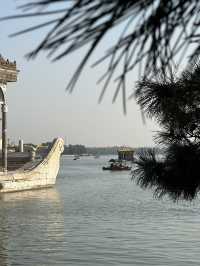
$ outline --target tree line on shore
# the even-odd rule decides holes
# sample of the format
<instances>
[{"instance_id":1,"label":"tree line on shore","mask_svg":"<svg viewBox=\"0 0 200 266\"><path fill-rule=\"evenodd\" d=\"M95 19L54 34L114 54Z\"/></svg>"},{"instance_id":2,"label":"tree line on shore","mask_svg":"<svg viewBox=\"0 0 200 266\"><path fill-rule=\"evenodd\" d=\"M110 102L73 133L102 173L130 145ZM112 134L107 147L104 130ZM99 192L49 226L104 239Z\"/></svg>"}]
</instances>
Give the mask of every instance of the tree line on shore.
<instances>
[{"instance_id":1,"label":"tree line on shore","mask_svg":"<svg viewBox=\"0 0 200 266\"><path fill-rule=\"evenodd\" d=\"M111 154L113 155L117 155L117 150L120 148L116 146L110 147L87 147L84 145L78 144L74 145L68 144L70 145L65 145L63 154L70 155L79 154L77 155L82 155L86 154L91 155L107 155Z\"/></svg>"},{"instance_id":2,"label":"tree line on shore","mask_svg":"<svg viewBox=\"0 0 200 266\"><path fill-rule=\"evenodd\" d=\"M64 150L63 154L68 155L76 155L74 154L81 155L117 155L120 148L123 148L120 146L102 147L88 147L84 145L78 144L74 145L70 144L64 146ZM139 147L141 148L132 148L135 150L135 154L138 154L142 149L143 151L144 147ZM160 149L156 149L156 150L158 153L162 151Z\"/></svg>"}]
</instances>

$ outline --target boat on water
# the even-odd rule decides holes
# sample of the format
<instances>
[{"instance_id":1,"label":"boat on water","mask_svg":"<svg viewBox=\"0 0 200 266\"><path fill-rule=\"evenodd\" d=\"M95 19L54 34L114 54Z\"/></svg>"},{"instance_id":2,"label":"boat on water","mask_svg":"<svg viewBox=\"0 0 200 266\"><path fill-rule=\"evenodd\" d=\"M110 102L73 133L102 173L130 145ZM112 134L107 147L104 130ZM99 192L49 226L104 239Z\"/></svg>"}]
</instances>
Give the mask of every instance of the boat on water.
<instances>
[{"instance_id":1,"label":"boat on water","mask_svg":"<svg viewBox=\"0 0 200 266\"><path fill-rule=\"evenodd\" d=\"M106 166L102 167L102 170L119 171L127 171L131 170L131 167L123 164L124 163L118 162L112 162L109 166L105 167Z\"/></svg>"},{"instance_id":2,"label":"boat on water","mask_svg":"<svg viewBox=\"0 0 200 266\"><path fill-rule=\"evenodd\" d=\"M80 157L79 155L74 155L74 156L73 160L77 160L81 158Z\"/></svg>"},{"instance_id":3,"label":"boat on water","mask_svg":"<svg viewBox=\"0 0 200 266\"><path fill-rule=\"evenodd\" d=\"M25 163L25 165L14 171L0 172L0 193L11 192L36 189L50 187L55 184L57 175L59 170L60 162L60 158L62 153L64 149L64 142L62 138L57 138L50 144L49 150L44 158L35 160Z\"/></svg>"}]
</instances>

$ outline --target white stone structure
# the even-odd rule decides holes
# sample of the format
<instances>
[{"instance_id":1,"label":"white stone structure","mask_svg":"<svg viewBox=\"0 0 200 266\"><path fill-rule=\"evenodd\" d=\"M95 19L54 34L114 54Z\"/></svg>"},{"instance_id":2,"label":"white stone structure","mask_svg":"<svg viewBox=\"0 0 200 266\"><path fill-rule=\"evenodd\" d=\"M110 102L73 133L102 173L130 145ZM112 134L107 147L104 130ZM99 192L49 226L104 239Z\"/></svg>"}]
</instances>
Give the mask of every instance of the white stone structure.
<instances>
[{"instance_id":1,"label":"white stone structure","mask_svg":"<svg viewBox=\"0 0 200 266\"><path fill-rule=\"evenodd\" d=\"M57 175L59 170L60 160L60 156L64 149L64 143L63 139L59 138L54 140L52 144L52 148L51 149L45 158L40 161L36 161L25 164L23 167L15 171L9 171L6 173L1 172L0 177L0 193L11 192L26 190L36 189L44 187L49 187L55 185Z\"/></svg>"}]
</instances>

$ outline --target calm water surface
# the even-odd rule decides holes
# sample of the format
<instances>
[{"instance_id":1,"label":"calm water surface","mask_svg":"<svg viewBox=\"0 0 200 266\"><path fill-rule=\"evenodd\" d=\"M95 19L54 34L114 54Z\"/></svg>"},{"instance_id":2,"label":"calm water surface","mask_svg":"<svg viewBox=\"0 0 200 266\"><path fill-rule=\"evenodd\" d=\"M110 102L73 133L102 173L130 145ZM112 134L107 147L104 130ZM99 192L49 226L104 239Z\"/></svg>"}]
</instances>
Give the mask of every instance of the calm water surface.
<instances>
[{"instance_id":1,"label":"calm water surface","mask_svg":"<svg viewBox=\"0 0 200 266\"><path fill-rule=\"evenodd\" d=\"M0 201L0 266L17 265L45 266L50 265L83 265L88 266L105 265L157 265L161 266L168 265L200 265L200 204L199 200L191 204L183 202L175 204L166 199L161 201L154 200L150 191L143 191L131 181L130 176L127 172L121 173L102 172L101 168L109 158L104 157L97 159L85 158L75 161L63 155L60 171L55 188L35 191L21 192L2 195Z\"/></svg>"}]
</instances>

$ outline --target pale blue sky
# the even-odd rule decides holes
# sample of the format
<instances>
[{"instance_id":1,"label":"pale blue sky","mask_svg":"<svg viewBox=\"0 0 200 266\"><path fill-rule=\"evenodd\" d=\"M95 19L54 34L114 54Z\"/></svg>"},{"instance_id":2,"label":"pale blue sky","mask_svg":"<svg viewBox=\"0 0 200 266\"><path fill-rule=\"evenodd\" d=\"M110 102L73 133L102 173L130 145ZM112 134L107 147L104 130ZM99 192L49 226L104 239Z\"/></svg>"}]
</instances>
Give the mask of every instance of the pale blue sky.
<instances>
[{"instance_id":1,"label":"pale blue sky","mask_svg":"<svg viewBox=\"0 0 200 266\"><path fill-rule=\"evenodd\" d=\"M159 129L152 121L147 121L146 125L143 124L139 108L133 100L127 102L128 112L124 117L120 96L116 103L112 105L112 96L115 88L112 82L101 104L98 104L98 100L101 90L101 85L96 86L96 82L103 72L103 64L97 68L91 69L89 64L84 71L73 93L69 95L65 90L66 84L77 65L80 57L83 51L79 51L56 63L50 63L42 53L35 61L27 61L24 56L28 52L35 46L41 38L42 32L31 33L18 37L8 39L8 35L18 30L28 26L32 21L24 20L13 20L0 23L1 34L0 49L0 53L5 57L16 60L20 71L19 80L16 84L9 84L7 93L9 109L8 118L8 134L10 139L16 141L21 137L26 142L30 142L37 143L53 139L55 137L60 136L66 139L68 144L84 144L90 146L110 146L114 145L149 146L153 146L152 131ZM14 14L17 1L11 0L5 0L1 5L0 16ZM114 36L113 34L108 37L95 54L90 62L90 64L100 57L104 50L105 46L112 42ZM132 85L137 76L136 72L132 72L128 85Z\"/></svg>"}]
</instances>

